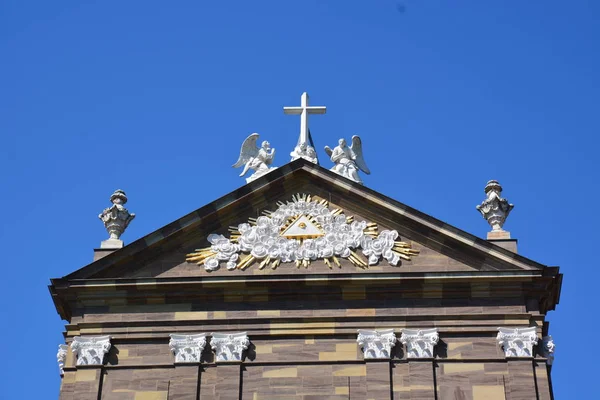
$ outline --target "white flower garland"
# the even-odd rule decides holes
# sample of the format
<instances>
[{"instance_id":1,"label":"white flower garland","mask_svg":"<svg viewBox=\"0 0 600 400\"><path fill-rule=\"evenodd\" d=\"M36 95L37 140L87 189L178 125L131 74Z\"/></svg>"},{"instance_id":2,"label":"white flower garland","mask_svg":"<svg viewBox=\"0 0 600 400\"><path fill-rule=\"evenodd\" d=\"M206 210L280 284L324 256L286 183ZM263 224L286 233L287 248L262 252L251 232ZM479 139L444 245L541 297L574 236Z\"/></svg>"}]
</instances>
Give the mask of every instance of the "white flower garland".
<instances>
[{"instance_id":1,"label":"white flower garland","mask_svg":"<svg viewBox=\"0 0 600 400\"><path fill-rule=\"evenodd\" d=\"M244 222L238 226L240 235L236 243L222 235L212 234L207 237L211 245L211 251L216 254L205 259L203 263L207 272L219 269L221 261L226 261L227 269L232 270L236 268L240 252L249 253L258 260L266 257L285 263L305 260L310 261L338 256L344 258L350 257L352 250L361 249L363 254L367 257L369 265L377 264L382 256L392 265L397 265L400 258L393 250L395 240L399 232L384 230L375 237L363 233L368 223L364 221L355 221L348 223L347 217L343 214L334 215L334 211L330 211L327 206L316 201L308 202L301 199L281 206L269 216L260 216L254 226ZM303 215L310 217L320 225L325 234L320 238L299 240L282 237L279 233L290 219Z\"/></svg>"}]
</instances>

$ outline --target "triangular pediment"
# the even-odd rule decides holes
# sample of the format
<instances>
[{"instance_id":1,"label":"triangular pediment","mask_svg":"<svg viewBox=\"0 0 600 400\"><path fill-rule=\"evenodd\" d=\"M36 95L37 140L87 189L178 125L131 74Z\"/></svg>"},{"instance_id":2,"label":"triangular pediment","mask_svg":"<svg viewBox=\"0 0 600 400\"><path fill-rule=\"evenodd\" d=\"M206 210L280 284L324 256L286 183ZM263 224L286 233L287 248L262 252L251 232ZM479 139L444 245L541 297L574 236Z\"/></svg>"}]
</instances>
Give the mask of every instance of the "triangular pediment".
<instances>
[{"instance_id":1,"label":"triangular pediment","mask_svg":"<svg viewBox=\"0 0 600 400\"><path fill-rule=\"evenodd\" d=\"M541 270L544 266L465 232L313 164L299 159L264 176L101 259L63 278L72 279L106 278L111 279L145 277L162 278L192 276L231 276L235 274L295 274L366 273L414 273L480 271ZM251 229L258 221L257 215L271 219L272 213L281 211L282 207L289 213L284 221L269 225L269 229L278 229L271 237L266 238L264 228L262 240L299 241L306 245L301 257L280 257L276 247L251 247L248 243L257 238L237 242L241 238L240 225ZM334 229L331 219L316 218L315 212L301 213L289 211L290 204L321 204L318 212L331 214L334 222L345 225ZM219 236L227 240L220 244L226 251L220 252L210 240ZM338 235L341 240L355 240L344 248L331 235ZM303 239L300 234L304 229L309 234ZM355 230L344 237L338 228L344 232ZM374 247L365 243L378 240ZM386 242L385 248L379 249L380 242ZM212 256L208 268L204 261ZM386 232L387 238L380 237L380 232ZM270 249L274 252L266 262ZM332 239L324 244L325 237Z\"/></svg>"}]
</instances>

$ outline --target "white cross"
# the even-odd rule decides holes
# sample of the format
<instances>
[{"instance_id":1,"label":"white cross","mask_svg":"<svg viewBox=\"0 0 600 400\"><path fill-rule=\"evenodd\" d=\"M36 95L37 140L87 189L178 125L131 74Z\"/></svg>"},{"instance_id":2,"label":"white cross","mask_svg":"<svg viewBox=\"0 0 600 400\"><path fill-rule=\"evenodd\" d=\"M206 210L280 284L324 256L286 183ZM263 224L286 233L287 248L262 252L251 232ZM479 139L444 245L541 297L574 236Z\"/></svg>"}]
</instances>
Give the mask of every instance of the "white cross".
<instances>
[{"instance_id":1,"label":"white cross","mask_svg":"<svg viewBox=\"0 0 600 400\"><path fill-rule=\"evenodd\" d=\"M301 106L284 107L284 114L293 115L301 115L300 134L300 139L298 144L304 143L309 144L308 134L309 130L308 125L308 114L326 114L326 106L309 106L308 103L309 96L305 91L301 96Z\"/></svg>"}]
</instances>

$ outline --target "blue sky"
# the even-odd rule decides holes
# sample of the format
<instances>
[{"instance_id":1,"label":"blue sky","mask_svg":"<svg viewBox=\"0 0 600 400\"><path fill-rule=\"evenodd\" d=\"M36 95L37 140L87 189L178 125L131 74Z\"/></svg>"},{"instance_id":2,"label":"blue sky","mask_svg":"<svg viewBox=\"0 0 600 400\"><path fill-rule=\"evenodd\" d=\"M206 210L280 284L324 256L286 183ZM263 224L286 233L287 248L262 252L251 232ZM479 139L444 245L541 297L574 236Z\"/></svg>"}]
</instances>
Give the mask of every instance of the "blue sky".
<instances>
[{"instance_id":1,"label":"blue sky","mask_svg":"<svg viewBox=\"0 0 600 400\"><path fill-rule=\"evenodd\" d=\"M243 138L256 131L279 151L274 164L283 165L297 140L299 118L282 114L282 106L298 106L303 90L310 94L312 104L328 106L327 115L311 117L311 130L323 166L330 167L322 148L358 133L363 139L364 155L373 175L365 177L365 185L474 234L484 236L489 227L474 208L483 199L486 180L499 179L515 208L505 227L519 242L519 252L541 263L560 266L565 276L560 305L548 317L557 346L553 377L556 398L593 398L590 382L597 378L594 339L599 327L593 312L599 274L597 257L598 225L598 146L600 94L600 1L445 1L413 0L315 1L70 1L66 2L5 0L0 5L0 172L2 221L0 240L4 260L0 290L3 302L0 338L5 350L0 373L5 398L53 398L60 387L55 355L64 325L56 313L46 288L50 278L62 276L92 261L92 250L107 236L97 216L116 187L127 191L130 210L138 215L123 238L128 243L235 189L245 182L232 167Z\"/></svg>"}]
</instances>

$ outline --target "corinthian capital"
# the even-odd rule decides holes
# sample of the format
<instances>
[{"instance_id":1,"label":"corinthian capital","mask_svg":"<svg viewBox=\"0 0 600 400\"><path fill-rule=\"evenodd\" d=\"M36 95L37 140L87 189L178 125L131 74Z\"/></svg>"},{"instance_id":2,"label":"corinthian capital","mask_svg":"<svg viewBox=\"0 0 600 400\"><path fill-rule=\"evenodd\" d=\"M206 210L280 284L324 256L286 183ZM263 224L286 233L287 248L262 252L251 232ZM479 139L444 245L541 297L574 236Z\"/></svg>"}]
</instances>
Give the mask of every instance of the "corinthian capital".
<instances>
[{"instance_id":1,"label":"corinthian capital","mask_svg":"<svg viewBox=\"0 0 600 400\"><path fill-rule=\"evenodd\" d=\"M76 355L77 359L76 365L102 365L103 363L104 355L111 349L110 336L89 337L75 337L71 345L72 352Z\"/></svg>"},{"instance_id":2,"label":"corinthian capital","mask_svg":"<svg viewBox=\"0 0 600 400\"><path fill-rule=\"evenodd\" d=\"M498 343L503 349L505 353L505 357L533 357L533 346L537 344L538 338L536 331L536 327L518 328L507 328L499 327L497 338Z\"/></svg>"},{"instance_id":3,"label":"corinthian capital","mask_svg":"<svg viewBox=\"0 0 600 400\"><path fill-rule=\"evenodd\" d=\"M366 359L386 359L391 357L391 350L396 342L396 337L392 329L388 329L384 330L358 330L357 344L362 347L365 360Z\"/></svg>"},{"instance_id":4,"label":"corinthian capital","mask_svg":"<svg viewBox=\"0 0 600 400\"><path fill-rule=\"evenodd\" d=\"M420 330L412 329L404 329L400 339L401 343L406 345L407 353L407 358L433 358L433 348L438 343L439 337L437 328L432 328L430 329L424 329Z\"/></svg>"},{"instance_id":5,"label":"corinthian capital","mask_svg":"<svg viewBox=\"0 0 600 400\"><path fill-rule=\"evenodd\" d=\"M212 333L211 347L215 352L216 358L216 362L238 361L238 362L242 360L242 352L247 349L250 343L249 339L245 331L244 332L230 334L222 333Z\"/></svg>"},{"instance_id":6,"label":"corinthian capital","mask_svg":"<svg viewBox=\"0 0 600 400\"><path fill-rule=\"evenodd\" d=\"M67 355L68 345L64 344L59 344L58 349L57 356L57 360L60 373L61 376L65 375L64 374L64 370L63 370Z\"/></svg>"},{"instance_id":7,"label":"corinthian capital","mask_svg":"<svg viewBox=\"0 0 600 400\"><path fill-rule=\"evenodd\" d=\"M175 357L175 362L180 363L196 363L200 362L201 356L202 353L206 344L206 334L184 335L170 334L171 340L170 338L169 346Z\"/></svg>"}]
</instances>

